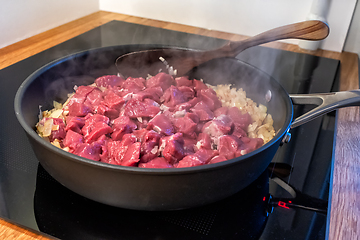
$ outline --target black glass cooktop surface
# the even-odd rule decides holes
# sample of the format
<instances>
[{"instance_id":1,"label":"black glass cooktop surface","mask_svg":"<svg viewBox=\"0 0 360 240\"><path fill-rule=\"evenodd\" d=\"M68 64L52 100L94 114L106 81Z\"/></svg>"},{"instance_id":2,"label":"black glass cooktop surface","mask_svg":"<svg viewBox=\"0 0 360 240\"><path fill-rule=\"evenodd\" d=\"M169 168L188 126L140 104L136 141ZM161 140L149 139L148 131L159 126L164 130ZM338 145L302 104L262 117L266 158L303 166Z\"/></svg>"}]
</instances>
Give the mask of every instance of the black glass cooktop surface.
<instances>
[{"instance_id":1,"label":"black glass cooktop surface","mask_svg":"<svg viewBox=\"0 0 360 240\"><path fill-rule=\"evenodd\" d=\"M164 212L144 212L110 207L84 198L68 190L51 177L39 164L22 129L15 116L13 106L15 94L22 81L35 70L55 59L77 52L99 47L127 44L160 44L201 49L217 48L226 42L224 40L117 21L113 21L1 70L0 75L1 88L0 99L2 112L0 116L0 217L61 239L257 239L326 239L327 203L329 196L329 184L331 175L333 144L335 124L335 113L331 113L292 130L292 138L290 142L281 146L268 169L251 185L239 193L225 200L206 206L187 210ZM255 66L271 75L282 84L289 93L310 93L336 91L340 66L339 61L263 47L255 47L238 54L238 58ZM295 106L295 116L307 110L312 106Z\"/></svg>"}]
</instances>

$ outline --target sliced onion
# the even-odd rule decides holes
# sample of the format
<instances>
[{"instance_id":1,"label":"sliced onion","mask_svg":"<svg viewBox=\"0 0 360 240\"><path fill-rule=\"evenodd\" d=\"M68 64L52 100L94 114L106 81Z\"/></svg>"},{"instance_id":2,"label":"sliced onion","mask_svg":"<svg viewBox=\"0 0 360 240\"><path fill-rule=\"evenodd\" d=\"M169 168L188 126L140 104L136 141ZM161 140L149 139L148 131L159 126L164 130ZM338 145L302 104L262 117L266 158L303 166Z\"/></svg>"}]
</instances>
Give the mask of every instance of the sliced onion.
<instances>
[{"instance_id":1,"label":"sliced onion","mask_svg":"<svg viewBox=\"0 0 360 240\"><path fill-rule=\"evenodd\" d=\"M53 120L54 119L50 118L48 119L44 122L44 126L43 131L42 133L43 137L47 137L51 135L51 133L53 125Z\"/></svg>"},{"instance_id":2,"label":"sliced onion","mask_svg":"<svg viewBox=\"0 0 360 240\"><path fill-rule=\"evenodd\" d=\"M53 118L59 118L63 112L63 110L62 109L58 109L54 111L50 114L50 116L48 117Z\"/></svg>"}]
</instances>

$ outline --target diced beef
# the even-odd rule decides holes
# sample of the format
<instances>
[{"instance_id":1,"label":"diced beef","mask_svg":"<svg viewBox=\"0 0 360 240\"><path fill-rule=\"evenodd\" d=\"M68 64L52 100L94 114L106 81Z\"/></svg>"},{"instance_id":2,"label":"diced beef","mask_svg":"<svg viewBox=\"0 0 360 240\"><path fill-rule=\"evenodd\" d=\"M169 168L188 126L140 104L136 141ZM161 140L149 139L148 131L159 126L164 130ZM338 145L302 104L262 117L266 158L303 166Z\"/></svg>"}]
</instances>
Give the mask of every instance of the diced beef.
<instances>
[{"instance_id":1,"label":"diced beef","mask_svg":"<svg viewBox=\"0 0 360 240\"><path fill-rule=\"evenodd\" d=\"M207 89L208 87L207 88L206 84L199 80L194 79L193 82L193 86L195 91L197 92L203 89Z\"/></svg>"},{"instance_id":2,"label":"diced beef","mask_svg":"<svg viewBox=\"0 0 360 240\"><path fill-rule=\"evenodd\" d=\"M134 130L132 134L136 136L138 142L142 142L145 135L148 131L147 129L140 129L138 130Z\"/></svg>"},{"instance_id":3,"label":"diced beef","mask_svg":"<svg viewBox=\"0 0 360 240\"><path fill-rule=\"evenodd\" d=\"M195 132L197 125L197 123L193 121L194 120L190 118L189 115L185 115L184 117L174 119L173 123L177 132L180 132L191 137L196 138L196 134Z\"/></svg>"},{"instance_id":4,"label":"diced beef","mask_svg":"<svg viewBox=\"0 0 360 240\"><path fill-rule=\"evenodd\" d=\"M167 135L172 135L174 132L174 128L169 118L164 114L159 114L149 121L147 129L148 128L150 131L151 129L159 133Z\"/></svg>"},{"instance_id":5,"label":"diced beef","mask_svg":"<svg viewBox=\"0 0 360 240\"><path fill-rule=\"evenodd\" d=\"M130 77L126 79L125 82L122 83L122 87L126 93L137 93L144 90L145 88L145 79L141 78L134 78Z\"/></svg>"},{"instance_id":6,"label":"diced beef","mask_svg":"<svg viewBox=\"0 0 360 240\"><path fill-rule=\"evenodd\" d=\"M200 121L205 121L212 120L214 118L214 114L213 113L207 105L202 101L199 101L194 107L190 109L190 111L198 115L200 119Z\"/></svg>"},{"instance_id":7,"label":"diced beef","mask_svg":"<svg viewBox=\"0 0 360 240\"><path fill-rule=\"evenodd\" d=\"M175 82L172 76L168 74L161 72L156 75L150 78L146 81L146 86L147 88L156 87L161 87L163 91L164 91L170 87L171 85L175 85Z\"/></svg>"},{"instance_id":8,"label":"diced beef","mask_svg":"<svg viewBox=\"0 0 360 240\"><path fill-rule=\"evenodd\" d=\"M173 164L177 162L182 159L185 155L184 150L184 142L183 135L180 133L176 133L166 138L165 148L162 152L162 154L167 161L171 164Z\"/></svg>"},{"instance_id":9,"label":"diced beef","mask_svg":"<svg viewBox=\"0 0 360 240\"><path fill-rule=\"evenodd\" d=\"M263 139L259 138L253 138L243 137L239 140L241 140L241 143L239 148L241 156L242 155L244 155L253 151L257 149L263 145Z\"/></svg>"},{"instance_id":10,"label":"diced beef","mask_svg":"<svg viewBox=\"0 0 360 240\"><path fill-rule=\"evenodd\" d=\"M152 118L144 117L140 117L135 120L134 118L134 120L137 126L137 129L146 129L148 126L148 124L151 119Z\"/></svg>"},{"instance_id":11,"label":"diced beef","mask_svg":"<svg viewBox=\"0 0 360 240\"><path fill-rule=\"evenodd\" d=\"M97 122L92 125L91 130L85 137L85 142L87 143L91 143L97 140L102 136L112 132L112 128L104 122Z\"/></svg>"},{"instance_id":12,"label":"diced beef","mask_svg":"<svg viewBox=\"0 0 360 240\"><path fill-rule=\"evenodd\" d=\"M135 94L134 94L133 98L137 99L141 101L142 101L147 98L151 99L158 103L160 103L160 99L162 95L163 97L163 91L161 87L159 86L155 87L147 88L146 89L142 91Z\"/></svg>"},{"instance_id":13,"label":"diced beef","mask_svg":"<svg viewBox=\"0 0 360 240\"><path fill-rule=\"evenodd\" d=\"M78 86L76 90L76 95L85 97L94 90L95 87L91 86Z\"/></svg>"},{"instance_id":14,"label":"diced beef","mask_svg":"<svg viewBox=\"0 0 360 240\"><path fill-rule=\"evenodd\" d=\"M116 165L120 165L124 152L121 156L122 151L125 152L126 150L127 149L123 150L123 147L120 141L107 141L102 147L102 152L100 155L101 161L107 163Z\"/></svg>"},{"instance_id":15,"label":"diced beef","mask_svg":"<svg viewBox=\"0 0 360 240\"><path fill-rule=\"evenodd\" d=\"M99 89L95 88L93 88L93 90L89 93L88 93L84 102L85 105L88 106L94 113L94 111L98 105L102 102L103 98L103 94Z\"/></svg>"},{"instance_id":16,"label":"diced beef","mask_svg":"<svg viewBox=\"0 0 360 240\"><path fill-rule=\"evenodd\" d=\"M172 85L165 91L161 99L161 101L163 101L165 106L172 107L174 107L179 104L183 103L187 101L187 99L184 95L177 87Z\"/></svg>"},{"instance_id":17,"label":"diced beef","mask_svg":"<svg viewBox=\"0 0 360 240\"><path fill-rule=\"evenodd\" d=\"M77 116L82 117L87 115L87 114L92 112L90 107L88 106L83 103L76 102L72 102L67 105L68 107L69 112L69 116Z\"/></svg>"},{"instance_id":18,"label":"diced beef","mask_svg":"<svg viewBox=\"0 0 360 240\"><path fill-rule=\"evenodd\" d=\"M195 97L194 98L184 103L179 104L175 106L174 111L179 111L184 110L188 111L197 104L200 100L199 98Z\"/></svg>"},{"instance_id":19,"label":"diced beef","mask_svg":"<svg viewBox=\"0 0 360 240\"><path fill-rule=\"evenodd\" d=\"M112 91L108 91L106 95L104 97L104 104L110 108L115 109L119 109L125 104L125 100Z\"/></svg>"},{"instance_id":20,"label":"diced beef","mask_svg":"<svg viewBox=\"0 0 360 240\"><path fill-rule=\"evenodd\" d=\"M73 130L72 131L82 134L81 133L81 129L85 124L85 119L81 117L68 116L66 119L66 124L65 131Z\"/></svg>"},{"instance_id":21,"label":"diced beef","mask_svg":"<svg viewBox=\"0 0 360 240\"><path fill-rule=\"evenodd\" d=\"M217 151L205 149L201 149L191 155L188 155L178 162L177 167L177 168L190 167L202 165L207 164L212 158L218 154Z\"/></svg>"},{"instance_id":22,"label":"diced beef","mask_svg":"<svg viewBox=\"0 0 360 240\"><path fill-rule=\"evenodd\" d=\"M89 125L93 124L97 122L103 122L107 124L109 124L109 118L105 116L98 114L89 114L85 116L85 125Z\"/></svg>"},{"instance_id":23,"label":"diced beef","mask_svg":"<svg viewBox=\"0 0 360 240\"><path fill-rule=\"evenodd\" d=\"M212 137L218 137L222 135L230 134L232 131L234 125L232 121L229 116L225 115L220 115L220 116L211 121L207 122L204 126L203 128L203 132L208 134Z\"/></svg>"},{"instance_id":24,"label":"diced beef","mask_svg":"<svg viewBox=\"0 0 360 240\"><path fill-rule=\"evenodd\" d=\"M135 128L136 130L136 124L127 116L120 116L112 121L111 124L114 131L124 129L124 127L129 129L132 132Z\"/></svg>"},{"instance_id":25,"label":"diced beef","mask_svg":"<svg viewBox=\"0 0 360 240\"><path fill-rule=\"evenodd\" d=\"M196 145L197 149L201 149L202 148L207 149L211 149L212 143L211 139L209 134L205 133L199 133L198 138L197 136L197 141Z\"/></svg>"},{"instance_id":26,"label":"diced beef","mask_svg":"<svg viewBox=\"0 0 360 240\"><path fill-rule=\"evenodd\" d=\"M218 151L209 149L207 149L201 148L203 149L199 149L199 151L195 152L194 156L195 154L200 160L206 164L215 156L219 154Z\"/></svg>"},{"instance_id":27,"label":"diced beef","mask_svg":"<svg viewBox=\"0 0 360 240\"><path fill-rule=\"evenodd\" d=\"M194 154L190 155L185 156L182 160L180 160L176 166L178 168L192 167L197 166L204 165L204 162L203 162Z\"/></svg>"},{"instance_id":28,"label":"diced beef","mask_svg":"<svg viewBox=\"0 0 360 240\"><path fill-rule=\"evenodd\" d=\"M209 164L212 164L225 161L228 160L225 156L221 155L218 155L214 157L209 161Z\"/></svg>"},{"instance_id":29,"label":"diced beef","mask_svg":"<svg viewBox=\"0 0 360 240\"><path fill-rule=\"evenodd\" d=\"M197 125L196 132L198 133L202 132L202 128L203 129L206 122L202 121L204 122L199 122Z\"/></svg>"},{"instance_id":30,"label":"diced beef","mask_svg":"<svg viewBox=\"0 0 360 240\"><path fill-rule=\"evenodd\" d=\"M184 152L185 156L190 155L194 153L195 153L195 146L197 142L196 139L192 138L189 138L185 136L184 139Z\"/></svg>"},{"instance_id":31,"label":"diced beef","mask_svg":"<svg viewBox=\"0 0 360 240\"><path fill-rule=\"evenodd\" d=\"M139 163L138 167L143 168L170 168L174 167L164 158L162 157L158 157L153 159L148 162L144 163Z\"/></svg>"},{"instance_id":32,"label":"diced beef","mask_svg":"<svg viewBox=\"0 0 360 240\"><path fill-rule=\"evenodd\" d=\"M103 115L97 114L88 114L85 118L85 124L81 130L85 138L87 138L87 137L93 129L94 128L94 124L98 122L102 122L106 124L106 126L109 122L109 118Z\"/></svg>"},{"instance_id":33,"label":"diced beef","mask_svg":"<svg viewBox=\"0 0 360 240\"><path fill-rule=\"evenodd\" d=\"M82 134L76 132L71 130L68 130L65 137L63 141L63 145L67 147L69 147L73 144L75 143L76 144L83 143L84 141Z\"/></svg>"},{"instance_id":34,"label":"diced beef","mask_svg":"<svg viewBox=\"0 0 360 240\"><path fill-rule=\"evenodd\" d=\"M229 135L222 135L224 136L220 136L218 139L219 144L218 144L217 148L219 152L219 155L223 156L228 159L231 159L237 156L237 151L239 147L240 144L239 139L233 136Z\"/></svg>"},{"instance_id":35,"label":"diced beef","mask_svg":"<svg viewBox=\"0 0 360 240\"><path fill-rule=\"evenodd\" d=\"M207 104L211 111L213 111L221 107L222 105L221 101L218 98L215 91L212 89L208 88L206 89L201 89L201 90L197 92L197 96L206 104Z\"/></svg>"},{"instance_id":36,"label":"diced beef","mask_svg":"<svg viewBox=\"0 0 360 240\"><path fill-rule=\"evenodd\" d=\"M125 116L129 116L130 118L145 117L154 117L160 110L160 108L156 106L147 104L138 100L134 99L132 99L128 101L124 108L123 112Z\"/></svg>"},{"instance_id":37,"label":"diced beef","mask_svg":"<svg viewBox=\"0 0 360 240\"><path fill-rule=\"evenodd\" d=\"M239 138L246 137L247 137L247 134L244 129L243 130L244 125L240 123L234 123L234 129L232 135L233 135Z\"/></svg>"},{"instance_id":38,"label":"diced beef","mask_svg":"<svg viewBox=\"0 0 360 240\"><path fill-rule=\"evenodd\" d=\"M118 76L114 75L107 75L100 77L95 80L95 83L97 87L103 87L107 88L109 86L121 86L121 85L125 80L122 78Z\"/></svg>"},{"instance_id":39,"label":"diced beef","mask_svg":"<svg viewBox=\"0 0 360 240\"><path fill-rule=\"evenodd\" d=\"M145 133L141 140L141 150L140 155L141 153L141 159L140 157L141 162L147 162L151 160L159 155L159 142L161 135L158 133L152 130L150 130Z\"/></svg>"},{"instance_id":40,"label":"diced beef","mask_svg":"<svg viewBox=\"0 0 360 240\"><path fill-rule=\"evenodd\" d=\"M126 166L136 166L137 164L140 160L140 151L141 143L137 142L132 144L127 148L122 160L121 165Z\"/></svg>"},{"instance_id":41,"label":"diced beef","mask_svg":"<svg viewBox=\"0 0 360 240\"><path fill-rule=\"evenodd\" d=\"M223 107L215 91L200 80L189 80L187 76L174 79L170 74L160 73L146 80L142 78L130 78L124 79L114 75L108 75L96 79L95 84L77 87L75 94L70 99L64 110L70 112L66 118L66 127L62 119L56 119L46 122L46 135L51 141L58 139L61 147L68 147L69 152L91 159L111 164L152 168L187 167L216 163L237 157L255 150L263 145L263 139L248 138L246 132L249 125L252 121L251 117L248 113L244 114L236 107ZM46 119L43 119L38 128L40 130Z\"/></svg>"},{"instance_id":42,"label":"diced beef","mask_svg":"<svg viewBox=\"0 0 360 240\"><path fill-rule=\"evenodd\" d=\"M193 113L186 113L185 117L186 117L190 118L193 122L198 123L200 122L200 119L198 115Z\"/></svg>"},{"instance_id":43,"label":"diced beef","mask_svg":"<svg viewBox=\"0 0 360 240\"><path fill-rule=\"evenodd\" d=\"M103 148L103 153L100 159L104 162L110 163L118 165L122 165L123 160L127 151L130 146L135 144L137 140L136 136L132 134L125 134L122 139L121 141L108 141L105 146L107 148ZM131 162L131 157L129 154L127 159L128 163ZM135 148L130 151L135 151ZM139 149L140 151L140 146Z\"/></svg>"},{"instance_id":44,"label":"diced beef","mask_svg":"<svg viewBox=\"0 0 360 240\"><path fill-rule=\"evenodd\" d=\"M84 116L91 112L92 112L91 96L87 102L87 96L96 88L89 86L79 86L74 94L69 101L69 102L66 107L68 108L70 117L71 116Z\"/></svg>"},{"instance_id":45,"label":"diced beef","mask_svg":"<svg viewBox=\"0 0 360 240\"><path fill-rule=\"evenodd\" d=\"M158 107L160 107L160 106L157 102L152 99L148 98L145 98L143 101L144 103L150 105Z\"/></svg>"},{"instance_id":46,"label":"diced beef","mask_svg":"<svg viewBox=\"0 0 360 240\"><path fill-rule=\"evenodd\" d=\"M192 87L193 85L193 81L188 79L188 77L184 76L180 77L175 78L176 86L179 87L183 86Z\"/></svg>"},{"instance_id":47,"label":"diced beef","mask_svg":"<svg viewBox=\"0 0 360 240\"><path fill-rule=\"evenodd\" d=\"M184 101L187 101L194 98L195 96L195 90L194 92L193 88L186 86L181 86L177 88L179 89L179 90L183 95L186 100Z\"/></svg>"},{"instance_id":48,"label":"diced beef","mask_svg":"<svg viewBox=\"0 0 360 240\"><path fill-rule=\"evenodd\" d=\"M227 107L219 107L221 108L217 108L214 112L214 116L217 117L221 115L227 115L228 111L229 108Z\"/></svg>"},{"instance_id":49,"label":"diced beef","mask_svg":"<svg viewBox=\"0 0 360 240\"><path fill-rule=\"evenodd\" d=\"M95 112L98 114L103 115L109 118L110 119L114 119L118 117L119 115L119 110L106 106L104 102L101 103L101 104L97 106Z\"/></svg>"},{"instance_id":50,"label":"diced beef","mask_svg":"<svg viewBox=\"0 0 360 240\"><path fill-rule=\"evenodd\" d=\"M99 161L100 159L101 146L99 144L93 143L92 144L86 143L79 143L76 148L73 152L73 154L89 159L96 161Z\"/></svg>"},{"instance_id":51,"label":"diced beef","mask_svg":"<svg viewBox=\"0 0 360 240\"><path fill-rule=\"evenodd\" d=\"M239 127L246 131L248 126L252 121L251 117L248 113L242 114L239 108L235 107L232 107L228 109L228 115L234 123L235 124Z\"/></svg>"},{"instance_id":52,"label":"diced beef","mask_svg":"<svg viewBox=\"0 0 360 240\"><path fill-rule=\"evenodd\" d=\"M58 118L53 118L53 128L49 137L50 142L51 141L55 141L53 140L58 139L60 140L64 139L66 135L65 126L65 125L62 119Z\"/></svg>"}]
</instances>

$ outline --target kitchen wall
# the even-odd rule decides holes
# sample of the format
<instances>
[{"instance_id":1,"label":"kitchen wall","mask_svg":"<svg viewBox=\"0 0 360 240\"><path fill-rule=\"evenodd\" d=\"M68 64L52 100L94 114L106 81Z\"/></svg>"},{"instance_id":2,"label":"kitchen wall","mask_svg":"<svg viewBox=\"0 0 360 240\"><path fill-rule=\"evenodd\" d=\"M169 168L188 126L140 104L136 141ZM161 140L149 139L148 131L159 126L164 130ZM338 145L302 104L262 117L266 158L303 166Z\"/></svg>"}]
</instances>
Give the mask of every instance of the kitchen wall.
<instances>
[{"instance_id":1,"label":"kitchen wall","mask_svg":"<svg viewBox=\"0 0 360 240\"><path fill-rule=\"evenodd\" d=\"M220 0L183 0L179 1L157 0L81 0L74 1L70 0L58 1L54 0L3 0L0 6L0 48L16 42L99 10L109 11L191 25L206 28L252 36L263 31L282 25L305 20L310 10L314 0ZM349 35L344 50L359 53L360 51L359 23L360 13L357 9L349 32L349 26L357 0L316 0L327 2L330 6L327 15L327 20L331 28L330 36L323 42L321 48L336 51L342 51L348 31ZM298 41L287 41L293 43L298 43Z\"/></svg>"},{"instance_id":2,"label":"kitchen wall","mask_svg":"<svg viewBox=\"0 0 360 240\"><path fill-rule=\"evenodd\" d=\"M263 31L279 26L291 23L305 20L310 10L314 0L227 0L183 0L179 1L157 0L100 0L100 9L103 10L156 19L179 23L222 31L252 36ZM334 51L342 51L356 2L356 0L320 0L329 4L329 10L327 14L327 20L331 28L331 32L329 36L323 43L321 48ZM298 43L298 41L286 41L293 43Z\"/></svg>"},{"instance_id":3,"label":"kitchen wall","mask_svg":"<svg viewBox=\"0 0 360 240\"><path fill-rule=\"evenodd\" d=\"M84 16L99 10L99 0L30 0L2 0L0 8L0 48L1 48L24 39L45 31L63 24Z\"/></svg>"},{"instance_id":4,"label":"kitchen wall","mask_svg":"<svg viewBox=\"0 0 360 240\"><path fill-rule=\"evenodd\" d=\"M360 1L357 1L356 7L354 12L353 19L350 26L347 38L345 43L344 50L345 51L357 53L360 57ZM360 65L360 60L359 63Z\"/></svg>"}]
</instances>

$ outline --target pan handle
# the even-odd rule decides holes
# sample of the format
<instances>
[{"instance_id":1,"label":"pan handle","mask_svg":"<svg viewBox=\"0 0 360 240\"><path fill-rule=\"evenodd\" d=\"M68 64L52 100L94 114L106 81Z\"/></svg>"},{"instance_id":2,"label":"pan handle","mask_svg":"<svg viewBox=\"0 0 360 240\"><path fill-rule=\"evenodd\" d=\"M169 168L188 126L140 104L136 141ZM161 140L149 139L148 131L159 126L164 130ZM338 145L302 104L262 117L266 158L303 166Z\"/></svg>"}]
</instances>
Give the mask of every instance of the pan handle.
<instances>
[{"instance_id":1,"label":"pan handle","mask_svg":"<svg viewBox=\"0 0 360 240\"><path fill-rule=\"evenodd\" d=\"M330 93L308 94L288 94L292 100L294 104L307 104L318 105L317 107L297 118L291 123L290 127L294 128L314 119L322 115L332 111L339 108L351 106L360 106L360 89L356 89L358 90L335 92Z\"/></svg>"}]
</instances>

